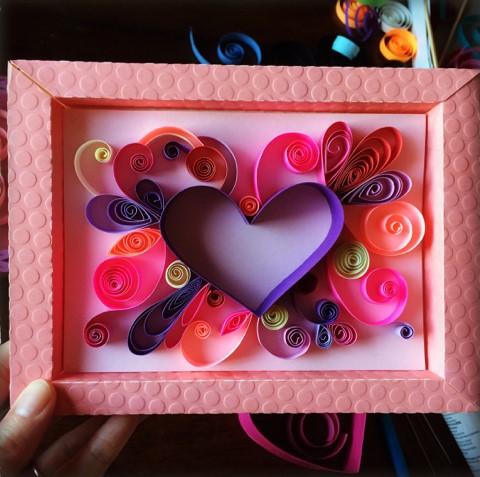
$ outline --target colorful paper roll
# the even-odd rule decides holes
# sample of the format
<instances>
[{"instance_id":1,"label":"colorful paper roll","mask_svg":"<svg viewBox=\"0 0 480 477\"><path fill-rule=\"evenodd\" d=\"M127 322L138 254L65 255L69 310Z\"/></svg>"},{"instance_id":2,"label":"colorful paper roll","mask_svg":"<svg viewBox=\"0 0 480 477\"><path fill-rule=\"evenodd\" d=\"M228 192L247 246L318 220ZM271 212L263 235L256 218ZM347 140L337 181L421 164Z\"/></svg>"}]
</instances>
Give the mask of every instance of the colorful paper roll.
<instances>
[{"instance_id":1,"label":"colorful paper roll","mask_svg":"<svg viewBox=\"0 0 480 477\"><path fill-rule=\"evenodd\" d=\"M170 263L165 272L165 280L170 287L175 288L181 288L185 286L190 280L191 276L191 272L189 267L179 260L175 260L174 262Z\"/></svg>"},{"instance_id":2,"label":"colorful paper roll","mask_svg":"<svg viewBox=\"0 0 480 477\"><path fill-rule=\"evenodd\" d=\"M377 206L366 209L362 216L361 225L357 233L358 237L365 245L371 251L381 255L392 256L402 255L411 251L422 241L425 233L425 222L422 214L417 208L408 202L400 201L396 201L391 203Z\"/></svg>"},{"instance_id":3,"label":"colorful paper roll","mask_svg":"<svg viewBox=\"0 0 480 477\"><path fill-rule=\"evenodd\" d=\"M279 330L283 328L287 324L288 320L288 311L285 307L278 305L273 305L266 313L262 314L261 319L262 325L266 328L270 330Z\"/></svg>"},{"instance_id":4,"label":"colorful paper roll","mask_svg":"<svg viewBox=\"0 0 480 477\"><path fill-rule=\"evenodd\" d=\"M380 51L387 60L405 63L414 58L417 52L418 45L417 44L417 40L414 34L407 30L396 28L388 31L383 37L380 42Z\"/></svg>"},{"instance_id":5,"label":"colorful paper roll","mask_svg":"<svg viewBox=\"0 0 480 477\"><path fill-rule=\"evenodd\" d=\"M239 206L242 211L246 217L252 217L256 215L260 209L260 203L258 199L254 196L250 195L246 195L240 199Z\"/></svg>"},{"instance_id":6,"label":"colorful paper roll","mask_svg":"<svg viewBox=\"0 0 480 477\"><path fill-rule=\"evenodd\" d=\"M346 279L350 279L354 280L362 277L368 270L370 263L370 258L367 250L363 244L357 241L343 243L335 247L334 251L333 260L336 273Z\"/></svg>"},{"instance_id":7,"label":"colorful paper roll","mask_svg":"<svg viewBox=\"0 0 480 477\"><path fill-rule=\"evenodd\" d=\"M413 338L415 333L414 330L413 326L407 323L395 323L394 325L395 333L400 337L406 340Z\"/></svg>"},{"instance_id":8,"label":"colorful paper roll","mask_svg":"<svg viewBox=\"0 0 480 477\"><path fill-rule=\"evenodd\" d=\"M207 298L208 305L215 308L221 306L222 306L225 301L225 297L224 293L217 289L212 288L208 293Z\"/></svg>"},{"instance_id":9,"label":"colorful paper roll","mask_svg":"<svg viewBox=\"0 0 480 477\"><path fill-rule=\"evenodd\" d=\"M141 229L135 230L121 237L112 247L109 252L111 255L126 256L132 256L144 253L151 249L161 238L160 230L150 228Z\"/></svg>"},{"instance_id":10,"label":"colorful paper roll","mask_svg":"<svg viewBox=\"0 0 480 477\"><path fill-rule=\"evenodd\" d=\"M333 183L343 168L351 152L353 144L353 136L350 127L344 122L335 122L327 128L323 136L321 150L322 159L325 172L326 183L329 187Z\"/></svg>"},{"instance_id":11,"label":"colorful paper roll","mask_svg":"<svg viewBox=\"0 0 480 477\"><path fill-rule=\"evenodd\" d=\"M256 41L251 37L243 33L236 33L229 33L221 37L217 45L217 55L219 63L226 65L252 64L251 60L247 62L249 52L252 56L253 64L261 65L262 55L260 47ZM195 42L192 29L190 29L189 35L190 45L193 53L198 62L202 64L210 64L210 62L202 55Z\"/></svg>"},{"instance_id":12,"label":"colorful paper roll","mask_svg":"<svg viewBox=\"0 0 480 477\"><path fill-rule=\"evenodd\" d=\"M384 127L374 131L361 140L354 149L346 161L341 169L328 185L341 196L350 191L357 188L382 171L396 159L402 150L403 142L402 136L399 130L393 127Z\"/></svg>"},{"instance_id":13,"label":"colorful paper roll","mask_svg":"<svg viewBox=\"0 0 480 477\"><path fill-rule=\"evenodd\" d=\"M334 342L339 345L348 346L354 344L357 340L357 333L354 327L349 324L345 323L335 323L330 325L330 329L332 336Z\"/></svg>"},{"instance_id":14,"label":"colorful paper roll","mask_svg":"<svg viewBox=\"0 0 480 477\"><path fill-rule=\"evenodd\" d=\"M220 334L222 335L233 332L237 330L242 327L245 323L251 319L252 313L248 311L240 311L227 316L220 329Z\"/></svg>"},{"instance_id":15,"label":"colorful paper roll","mask_svg":"<svg viewBox=\"0 0 480 477\"><path fill-rule=\"evenodd\" d=\"M193 149L187 156L186 161L186 166L189 173L196 179L202 182L225 181L227 173L227 165L225 159L219 151L213 148L206 146L202 146Z\"/></svg>"},{"instance_id":16,"label":"colorful paper roll","mask_svg":"<svg viewBox=\"0 0 480 477\"><path fill-rule=\"evenodd\" d=\"M284 153L284 161L287 168L292 172L301 174L304 173L309 172L315 169L319 160L319 153L317 144L307 136L302 135L298 135L298 137L289 142L286 147Z\"/></svg>"},{"instance_id":17,"label":"colorful paper roll","mask_svg":"<svg viewBox=\"0 0 480 477\"><path fill-rule=\"evenodd\" d=\"M393 29L404 29L409 30L412 26L412 16L410 10L403 4L397 1L390 0L383 5L382 6L379 11L379 19L381 28L385 33Z\"/></svg>"},{"instance_id":18,"label":"colorful paper roll","mask_svg":"<svg viewBox=\"0 0 480 477\"><path fill-rule=\"evenodd\" d=\"M74 166L77 177L81 183L90 193L95 195L100 194L106 194L112 192L112 187L110 183L110 179L112 170L112 161L113 151L110 145L104 141L95 139L96 140L90 140L82 144L76 151L74 159Z\"/></svg>"},{"instance_id":19,"label":"colorful paper roll","mask_svg":"<svg viewBox=\"0 0 480 477\"><path fill-rule=\"evenodd\" d=\"M333 342L333 337L331 332L327 325L319 324L318 327L317 332L315 336L315 343L318 347L322 349L326 349L330 348Z\"/></svg>"},{"instance_id":20,"label":"colorful paper roll","mask_svg":"<svg viewBox=\"0 0 480 477\"><path fill-rule=\"evenodd\" d=\"M336 303L330 300L325 299L321 299L315 303L315 322L319 324L326 325L333 323L338 317L340 312L339 307Z\"/></svg>"},{"instance_id":21,"label":"colorful paper roll","mask_svg":"<svg viewBox=\"0 0 480 477\"><path fill-rule=\"evenodd\" d=\"M385 171L376 175L351 191L344 194L341 198L342 202L347 205L360 205L379 204L386 203L398 200L408 193L412 186L412 181L408 175L400 171Z\"/></svg>"},{"instance_id":22,"label":"colorful paper roll","mask_svg":"<svg viewBox=\"0 0 480 477\"><path fill-rule=\"evenodd\" d=\"M296 349L305 347L306 344L310 342L310 337L306 331L302 327L298 326L290 326L285 329L283 334L285 342L289 347Z\"/></svg>"},{"instance_id":23,"label":"colorful paper roll","mask_svg":"<svg viewBox=\"0 0 480 477\"><path fill-rule=\"evenodd\" d=\"M84 340L89 346L94 347L99 347L103 346L108 343L110 334L108 328L104 324L97 322L90 323L89 321L84 329Z\"/></svg>"},{"instance_id":24,"label":"colorful paper roll","mask_svg":"<svg viewBox=\"0 0 480 477\"><path fill-rule=\"evenodd\" d=\"M353 60L358 54L360 52L360 48L351 40L341 35L337 35L332 45L331 49L336 52L344 56L350 60Z\"/></svg>"}]
</instances>

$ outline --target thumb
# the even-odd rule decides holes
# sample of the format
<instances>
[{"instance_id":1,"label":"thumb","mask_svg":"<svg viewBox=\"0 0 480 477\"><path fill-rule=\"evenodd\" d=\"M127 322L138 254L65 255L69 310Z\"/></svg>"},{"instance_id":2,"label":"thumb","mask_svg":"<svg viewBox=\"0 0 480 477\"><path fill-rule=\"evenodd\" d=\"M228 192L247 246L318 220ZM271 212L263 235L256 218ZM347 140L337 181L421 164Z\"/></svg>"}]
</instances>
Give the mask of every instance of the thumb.
<instances>
[{"instance_id":1,"label":"thumb","mask_svg":"<svg viewBox=\"0 0 480 477\"><path fill-rule=\"evenodd\" d=\"M0 424L0 460L0 475L14 475L27 465L36 450L43 435L52 417L55 406L56 395L53 386L44 380L35 380L25 388Z\"/></svg>"}]
</instances>

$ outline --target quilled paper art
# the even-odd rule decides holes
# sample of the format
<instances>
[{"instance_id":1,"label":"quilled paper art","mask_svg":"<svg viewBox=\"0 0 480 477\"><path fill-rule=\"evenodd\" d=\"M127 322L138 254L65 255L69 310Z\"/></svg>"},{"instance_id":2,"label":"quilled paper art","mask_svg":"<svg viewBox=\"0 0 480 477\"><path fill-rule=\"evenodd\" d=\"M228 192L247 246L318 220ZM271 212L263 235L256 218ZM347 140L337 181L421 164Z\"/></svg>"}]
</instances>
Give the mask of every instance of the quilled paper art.
<instances>
[{"instance_id":1,"label":"quilled paper art","mask_svg":"<svg viewBox=\"0 0 480 477\"><path fill-rule=\"evenodd\" d=\"M161 360L162 349L178 348L186 362L195 367L213 367L227 359L232 359L247 337L266 352L280 359L298 359L310 352L326 353L343 348L365 339L360 332L361 326L378 327L390 326L404 340L415 339L413 327L401 320L408 301L408 281L390 259L401 260L422 243L426 227L422 212L407 200L414 183L408 174L394 165L404 146L401 132L393 126L380 127L361 138L343 121L332 123L317 137L289 130L274 137L258 152L248 193L235 193L240 171L235 152L224 141L173 126L158 127L137 141L116 149L99 138L80 145L73 161L78 179L91 196L84 208L89 225L115 238L92 275L95 293L107 311L91 318L85 326L83 340L92 348L109 346L114 335L115 315L129 309L137 317L130 322L126 349L139 356L155 352ZM350 21L357 25L365 19L361 4Z\"/></svg>"}]
</instances>

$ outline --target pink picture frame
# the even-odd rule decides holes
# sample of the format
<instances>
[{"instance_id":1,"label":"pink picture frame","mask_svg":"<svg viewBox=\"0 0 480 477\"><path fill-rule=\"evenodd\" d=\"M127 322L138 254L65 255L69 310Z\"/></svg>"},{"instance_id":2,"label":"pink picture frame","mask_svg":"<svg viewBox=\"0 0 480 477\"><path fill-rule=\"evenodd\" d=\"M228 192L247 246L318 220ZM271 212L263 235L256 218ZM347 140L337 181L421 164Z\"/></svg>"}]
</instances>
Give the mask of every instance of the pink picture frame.
<instances>
[{"instance_id":1,"label":"pink picture frame","mask_svg":"<svg viewBox=\"0 0 480 477\"><path fill-rule=\"evenodd\" d=\"M479 168L480 78L475 70L423 70L386 68L250 67L238 66L91 63L18 60L10 62L8 91L11 386L12 401L28 382L41 377L52 381L59 393L58 414L121 414L283 412L416 412L479 411L480 355L475 345L480 335L478 276L480 261ZM83 108L131 108L372 113L421 113L427 121L424 215L431 225L425 238L424 265L428 278L424 283L425 371L220 371L69 373L63 371L63 184L62 115L66 109Z\"/></svg>"}]
</instances>

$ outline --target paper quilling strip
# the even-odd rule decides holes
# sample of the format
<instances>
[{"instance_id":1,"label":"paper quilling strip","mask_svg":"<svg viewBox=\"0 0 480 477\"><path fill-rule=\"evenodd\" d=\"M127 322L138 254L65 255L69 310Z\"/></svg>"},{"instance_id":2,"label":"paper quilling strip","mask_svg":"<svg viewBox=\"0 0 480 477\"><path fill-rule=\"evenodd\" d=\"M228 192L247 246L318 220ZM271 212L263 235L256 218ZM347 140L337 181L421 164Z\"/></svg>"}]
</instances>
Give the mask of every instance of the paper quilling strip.
<instances>
[{"instance_id":1,"label":"paper quilling strip","mask_svg":"<svg viewBox=\"0 0 480 477\"><path fill-rule=\"evenodd\" d=\"M334 261L335 271L341 276L346 279L357 279L363 276L368 270L370 263L370 258L367 249L359 242L347 242L337 246L334 251Z\"/></svg>"},{"instance_id":2,"label":"paper quilling strip","mask_svg":"<svg viewBox=\"0 0 480 477\"><path fill-rule=\"evenodd\" d=\"M161 235L158 229L150 228L141 229L135 230L121 237L112 247L109 252L111 255L126 256L132 256L141 254L149 250L156 245L159 240L161 240Z\"/></svg>"},{"instance_id":3,"label":"paper quilling strip","mask_svg":"<svg viewBox=\"0 0 480 477\"><path fill-rule=\"evenodd\" d=\"M354 344L357 339L357 333L354 327L346 323L335 323L331 325L330 324L330 328L333 340L336 344L348 346Z\"/></svg>"},{"instance_id":4,"label":"paper quilling strip","mask_svg":"<svg viewBox=\"0 0 480 477\"><path fill-rule=\"evenodd\" d=\"M337 304L329 300L325 299L320 299L315 305L315 312L317 320L316 322L323 325L327 325L332 323L338 318L339 314L339 308Z\"/></svg>"},{"instance_id":5,"label":"paper quilling strip","mask_svg":"<svg viewBox=\"0 0 480 477\"><path fill-rule=\"evenodd\" d=\"M381 255L393 256L400 255L407 253L414 249L423 239L425 231L425 222L422 214L416 207L407 202L400 201L396 201L389 204L380 205L368 209L362 214L361 225L357 233L359 239L363 241L369 250Z\"/></svg>"},{"instance_id":6,"label":"paper quilling strip","mask_svg":"<svg viewBox=\"0 0 480 477\"><path fill-rule=\"evenodd\" d=\"M414 334L414 329L410 324L406 323L395 323L394 328L395 326L395 333L402 338L407 340L413 338L415 333Z\"/></svg>"},{"instance_id":7,"label":"paper quilling strip","mask_svg":"<svg viewBox=\"0 0 480 477\"><path fill-rule=\"evenodd\" d=\"M97 322L92 323L88 323L84 330L84 339L87 344L92 347L100 347L106 344L109 340L109 330L104 324Z\"/></svg>"},{"instance_id":8,"label":"paper quilling strip","mask_svg":"<svg viewBox=\"0 0 480 477\"><path fill-rule=\"evenodd\" d=\"M248 217L252 217L256 215L260 209L260 203L258 199L254 196L246 195L239 201L239 206L244 215Z\"/></svg>"},{"instance_id":9,"label":"paper quilling strip","mask_svg":"<svg viewBox=\"0 0 480 477\"><path fill-rule=\"evenodd\" d=\"M399 2L391 0L382 6L379 11L379 17L381 28L386 33L392 29L400 28L409 30L412 25L412 16L409 9L406 6Z\"/></svg>"},{"instance_id":10,"label":"paper quilling strip","mask_svg":"<svg viewBox=\"0 0 480 477\"><path fill-rule=\"evenodd\" d=\"M344 166L351 152L353 144L353 136L350 127L344 122L335 122L327 129L323 136L321 151L326 181L328 187L335 180Z\"/></svg>"},{"instance_id":11,"label":"paper quilling strip","mask_svg":"<svg viewBox=\"0 0 480 477\"><path fill-rule=\"evenodd\" d=\"M252 318L251 312L245 311L241 311L232 314L228 316L222 324L220 330L220 334L223 335L235 331L244 325L246 321Z\"/></svg>"},{"instance_id":12,"label":"paper quilling strip","mask_svg":"<svg viewBox=\"0 0 480 477\"><path fill-rule=\"evenodd\" d=\"M388 31L384 36L380 42L380 51L387 60L399 61L404 63L409 61L417 54L417 41L415 36L408 30L395 28Z\"/></svg>"},{"instance_id":13,"label":"paper quilling strip","mask_svg":"<svg viewBox=\"0 0 480 477\"><path fill-rule=\"evenodd\" d=\"M278 330L283 328L286 324L288 320L288 311L285 307L278 305L273 305L270 309L261 316L261 322L264 327L270 330Z\"/></svg>"},{"instance_id":14,"label":"paper quilling strip","mask_svg":"<svg viewBox=\"0 0 480 477\"><path fill-rule=\"evenodd\" d=\"M168 285L169 285L173 288L181 288L187 284L190 280L191 276L191 272L189 268L180 260L176 260L169 265L166 269L165 274L165 279Z\"/></svg>"},{"instance_id":15,"label":"paper quilling strip","mask_svg":"<svg viewBox=\"0 0 480 477\"><path fill-rule=\"evenodd\" d=\"M113 151L110 145L104 141L95 139L87 141L78 148L75 154L74 165L77 176L82 185L92 194L107 194L112 192L110 183L110 179L112 170L112 163Z\"/></svg>"},{"instance_id":16,"label":"paper quilling strip","mask_svg":"<svg viewBox=\"0 0 480 477\"><path fill-rule=\"evenodd\" d=\"M315 343L318 347L322 349L326 349L330 348L333 342L333 337L329 327L319 323L315 339Z\"/></svg>"},{"instance_id":17,"label":"paper quilling strip","mask_svg":"<svg viewBox=\"0 0 480 477\"><path fill-rule=\"evenodd\" d=\"M217 46L217 54L219 62L226 65L238 65L243 64L246 56L245 46L251 51L251 52L255 59L255 64L259 65L262 61L262 55L260 47L256 41L251 37L245 34L236 32L227 34L221 37ZM189 36L191 48L197 61L202 64L208 64L210 63L200 52L196 45L193 34L193 32L190 28Z\"/></svg>"}]
</instances>

